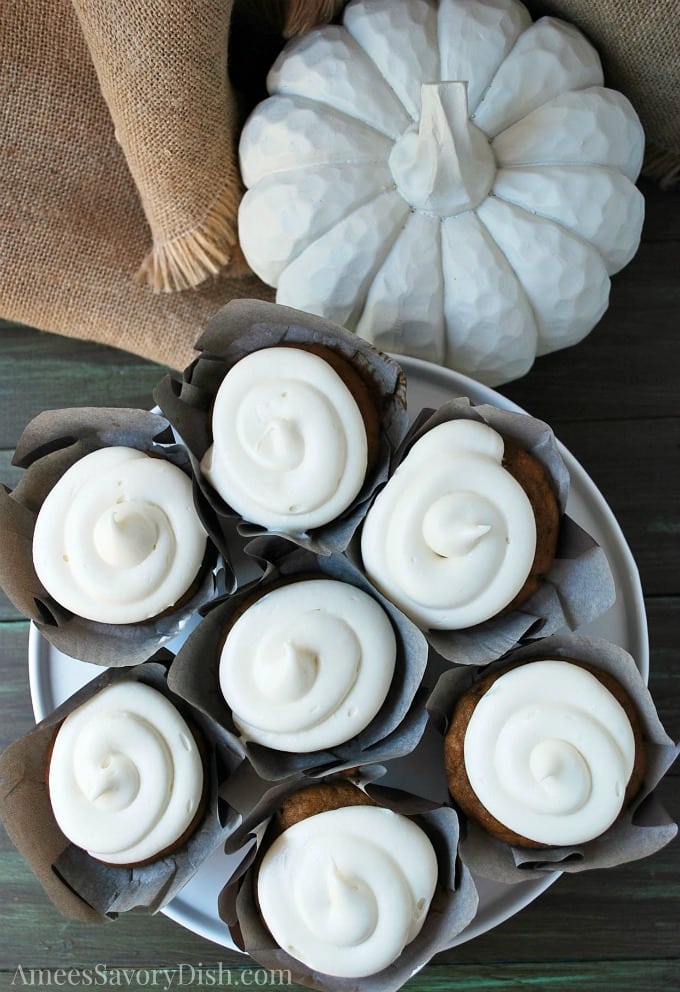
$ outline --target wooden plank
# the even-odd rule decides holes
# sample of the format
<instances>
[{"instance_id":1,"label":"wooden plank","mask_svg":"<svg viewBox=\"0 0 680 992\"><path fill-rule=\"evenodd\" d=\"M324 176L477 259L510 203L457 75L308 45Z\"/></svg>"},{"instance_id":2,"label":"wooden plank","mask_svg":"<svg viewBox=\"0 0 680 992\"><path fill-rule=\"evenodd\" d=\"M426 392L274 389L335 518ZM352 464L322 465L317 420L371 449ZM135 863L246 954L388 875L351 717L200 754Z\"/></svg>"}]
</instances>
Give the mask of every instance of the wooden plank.
<instances>
[{"instance_id":1,"label":"wooden plank","mask_svg":"<svg viewBox=\"0 0 680 992\"><path fill-rule=\"evenodd\" d=\"M23 471L11 465L11 459L14 451L5 450L0 452L0 483L11 489L17 484ZM20 618L20 614L9 601L4 592L0 588L0 622L14 620Z\"/></svg>"},{"instance_id":2,"label":"wooden plank","mask_svg":"<svg viewBox=\"0 0 680 992\"><path fill-rule=\"evenodd\" d=\"M564 421L553 424L557 435L585 468L608 502L623 531L638 565L645 595L671 595L680 593L680 576L677 568L680 557L680 461L677 457L677 447L680 436L680 418L660 418L652 420L610 420L599 422Z\"/></svg>"},{"instance_id":3,"label":"wooden plank","mask_svg":"<svg viewBox=\"0 0 680 992\"><path fill-rule=\"evenodd\" d=\"M154 405L150 393L166 369L122 351L90 342L82 342L0 321L0 381L7 383L0 391L0 448L12 449L26 423L43 410L79 405L147 407Z\"/></svg>"},{"instance_id":4,"label":"wooden plank","mask_svg":"<svg viewBox=\"0 0 680 992\"><path fill-rule=\"evenodd\" d=\"M646 992L657 989L677 990L678 960L652 962L642 959L624 961L581 964L549 963L538 966L530 964L510 964L491 966L485 963L466 965L430 966L408 983L405 988L412 991L433 992L452 989L479 992L495 992L531 988L544 992L549 989L553 992ZM568 931L564 939L569 940Z\"/></svg>"},{"instance_id":5,"label":"wooden plank","mask_svg":"<svg viewBox=\"0 0 680 992\"><path fill-rule=\"evenodd\" d=\"M544 992L548 988L554 992L643 992L653 989L676 990L678 959L650 963L645 959L582 965L557 963L535 966L530 964L430 966L402 987L411 992L441 992L452 989L473 992L500 992L532 987ZM288 982L286 973L268 973L251 964L240 965L219 961L210 963L180 961L161 965L157 964L113 967L101 962L96 967L76 969L70 975L59 973L56 968L39 970L26 965L0 974L0 990L15 989L23 985L45 988L58 984L75 987L131 988L136 991L142 988L172 989L177 988L221 988L282 990L301 990L301 986Z\"/></svg>"}]
</instances>

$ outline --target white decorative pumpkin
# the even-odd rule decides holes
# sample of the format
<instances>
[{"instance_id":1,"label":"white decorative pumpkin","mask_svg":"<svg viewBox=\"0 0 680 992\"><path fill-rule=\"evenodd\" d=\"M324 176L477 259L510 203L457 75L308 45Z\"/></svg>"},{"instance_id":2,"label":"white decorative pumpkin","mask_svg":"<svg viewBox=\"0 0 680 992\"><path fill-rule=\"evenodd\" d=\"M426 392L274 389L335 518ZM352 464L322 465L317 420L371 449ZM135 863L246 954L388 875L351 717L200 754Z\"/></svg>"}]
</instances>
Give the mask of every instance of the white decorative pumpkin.
<instances>
[{"instance_id":1,"label":"white decorative pumpkin","mask_svg":"<svg viewBox=\"0 0 680 992\"><path fill-rule=\"evenodd\" d=\"M610 277L630 260L638 246L644 211L643 198L634 185L642 163L644 136L636 114L624 95L604 87L599 55L575 27L547 16L533 23L525 7L514 0L354 0L345 8L343 26L325 26L287 45L268 74L270 97L258 106L244 127L240 148L242 175L248 189L239 212L240 243L253 270L277 291L277 302L331 318L386 350L405 353L447 365L492 385L523 375L537 355L579 342L607 309Z\"/></svg>"}]
</instances>

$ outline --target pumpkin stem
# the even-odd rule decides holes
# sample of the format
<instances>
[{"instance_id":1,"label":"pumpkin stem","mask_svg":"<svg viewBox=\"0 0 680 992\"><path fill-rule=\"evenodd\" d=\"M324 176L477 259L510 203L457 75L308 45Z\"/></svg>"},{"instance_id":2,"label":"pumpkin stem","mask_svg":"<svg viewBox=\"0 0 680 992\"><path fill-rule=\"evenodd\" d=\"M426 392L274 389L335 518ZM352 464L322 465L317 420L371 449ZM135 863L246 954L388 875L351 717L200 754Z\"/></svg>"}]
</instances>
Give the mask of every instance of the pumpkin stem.
<instances>
[{"instance_id":1,"label":"pumpkin stem","mask_svg":"<svg viewBox=\"0 0 680 992\"><path fill-rule=\"evenodd\" d=\"M496 163L487 138L469 119L467 101L467 83L462 80L422 84L421 89L421 115L419 125L413 125L396 141L388 161L399 192L412 207L443 216L455 214L474 208L488 195L496 172Z\"/></svg>"}]
</instances>

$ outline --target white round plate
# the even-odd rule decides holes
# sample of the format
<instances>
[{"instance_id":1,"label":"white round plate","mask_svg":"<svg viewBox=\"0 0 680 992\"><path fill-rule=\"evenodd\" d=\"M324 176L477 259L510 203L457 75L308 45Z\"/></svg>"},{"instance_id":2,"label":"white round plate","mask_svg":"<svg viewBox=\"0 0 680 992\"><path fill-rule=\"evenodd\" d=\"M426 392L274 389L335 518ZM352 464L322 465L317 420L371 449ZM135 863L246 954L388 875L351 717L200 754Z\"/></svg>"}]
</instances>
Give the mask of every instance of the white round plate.
<instances>
[{"instance_id":1,"label":"white round plate","mask_svg":"<svg viewBox=\"0 0 680 992\"><path fill-rule=\"evenodd\" d=\"M624 647L635 658L644 678L648 676L649 655L645 610L637 568L615 517L593 482L573 456L562 445L561 450L572 479L567 512L601 544L609 560L617 592L617 601L606 614L581 631L604 637ZM228 930L216 913L217 897L235 861L217 850L178 895L162 912L192 932L226 947L235 949ZM29 642L29 679L35 716L38 721L102 670L98 667L69 658L56 650L32 627ZM425 407L437 407L456 396L467 396L475 403L490 403L503 408L523 412L506 398L464 376L420 360L395 355L407 374L409 411L414 415ZM554 872L539 880L533 880L510 886L476 878L480 898L476 919L456 938L453 946L474 938L513 916L554 882L560 873ZM169 649L178 648L178 643L170 642Z\"/></svg>"}]
</instances>

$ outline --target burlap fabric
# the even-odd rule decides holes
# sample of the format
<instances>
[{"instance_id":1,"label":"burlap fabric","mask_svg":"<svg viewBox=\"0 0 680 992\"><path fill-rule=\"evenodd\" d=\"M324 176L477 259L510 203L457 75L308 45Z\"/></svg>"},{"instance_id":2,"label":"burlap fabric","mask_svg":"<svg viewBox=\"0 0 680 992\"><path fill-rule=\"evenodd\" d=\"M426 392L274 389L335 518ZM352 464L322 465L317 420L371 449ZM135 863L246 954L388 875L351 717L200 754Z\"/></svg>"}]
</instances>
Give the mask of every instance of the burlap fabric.
<instances>
[{"instance_id":1,"label":"burlap fabric","mask_svg":"<svg viewBox=\"0 0 680 992\"><path fill-rule=\"evenodd\" d=\"M0 25L0 315L39 328L110 343L176 367L186 365L199 330L218 307L235 296L273 298L273 291L245 272L236 241L235 216L241 192L236 164L237 133L250 103L264 95L264 75L285 34L302 31L334 14L343 0L245 0L232 11L233 0L4 0ZM661 167L670 175L680 159L680 10L678 0L529 0L533 13L552 12L576 21L599 47L611 83L626 92L638 110ZM183 292L153 292L187 287Z\"/></svg>"}]
</instances>

